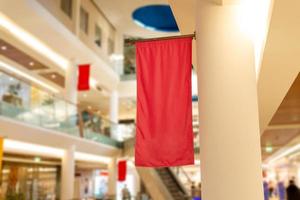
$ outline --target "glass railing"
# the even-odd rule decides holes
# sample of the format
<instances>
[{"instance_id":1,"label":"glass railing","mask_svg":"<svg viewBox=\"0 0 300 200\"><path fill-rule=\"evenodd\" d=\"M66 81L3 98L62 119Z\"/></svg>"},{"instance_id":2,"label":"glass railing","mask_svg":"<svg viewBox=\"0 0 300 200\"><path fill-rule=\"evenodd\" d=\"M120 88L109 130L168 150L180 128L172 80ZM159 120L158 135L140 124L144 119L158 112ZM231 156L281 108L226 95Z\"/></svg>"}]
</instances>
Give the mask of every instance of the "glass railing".
<instances>
[{"instance_id":1,"label":"glass railing","mask_svg":"<svg viewBox=\"0 0 300 200\"><path fill-rule=\"evenodd\" d=\"M29 108L24 107L20 107L4 101L0 101L0 115L3 116L8 117L12 119L41 127L58 131L70 134L75 136L79 136L79 128L76 123L76 118L72 120L72 117L63 118L59 116L59 112L55 112L55 108L48 105L42 105L39 107Z\"/></svg>"},{"instance_id":2,"label":"glass railing","mask_svg":"<svg viewBox=\"0 0 300 200\"><path fill-rule=\"evenodd\" d=\"M59 132L77 137L81 137L93 141L118 147L122 147L122 141L127 137L131 137L134 129L124 129L124 125L113 123L97 114L85 109L80 108L76 105L43 91L29 84L3 73L0 73L0 115L9 118L32 125L52 130L59 131Z\"/></svg>"}]
</instances>

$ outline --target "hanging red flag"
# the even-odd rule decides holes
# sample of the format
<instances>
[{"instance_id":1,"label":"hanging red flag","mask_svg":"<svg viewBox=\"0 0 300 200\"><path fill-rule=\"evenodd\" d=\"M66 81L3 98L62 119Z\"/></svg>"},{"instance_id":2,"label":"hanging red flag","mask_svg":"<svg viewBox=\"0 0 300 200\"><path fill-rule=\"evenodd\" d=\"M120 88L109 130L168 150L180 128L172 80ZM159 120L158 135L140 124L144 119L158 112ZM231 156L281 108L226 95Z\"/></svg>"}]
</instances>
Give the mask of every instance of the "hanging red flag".
<instances>
[{"instance_id":1,"label":"hanging red flag","mask_svg":"<svg viewBox=\"0 0 300 200\"><path fill-rule=\"evenodd\" d=\"M81 91L89 90L90 88L89 84L90 74L90 65L88 64L82 64L78 66L79 75L78 76L78 90Z\"/></svg>"},{"instance_id":2,"label":"hanging red flag","mask_svg":"<svg viewBox=\"0 0 300 200\"><path fill-rule=\"evenodd\" d=\"M127 168L127 164L126 160L122 160L118 162L118 181L125 181L126 179Z\"/></svg>"},{"instance_id":3,"label":"hanging red flag","mask_svg":"<svg viewBox=\"0 0 300 200\"><path fill-rule=\"evenodd\" d=\"M192 105L191 82L191 64L192 38L181 38L168 40L136 42L136 49L137 75L137 121L135 151L135 166L156 167L164 167L194 164L193 134L192 125Z\"/></svg>"}]
</instances>

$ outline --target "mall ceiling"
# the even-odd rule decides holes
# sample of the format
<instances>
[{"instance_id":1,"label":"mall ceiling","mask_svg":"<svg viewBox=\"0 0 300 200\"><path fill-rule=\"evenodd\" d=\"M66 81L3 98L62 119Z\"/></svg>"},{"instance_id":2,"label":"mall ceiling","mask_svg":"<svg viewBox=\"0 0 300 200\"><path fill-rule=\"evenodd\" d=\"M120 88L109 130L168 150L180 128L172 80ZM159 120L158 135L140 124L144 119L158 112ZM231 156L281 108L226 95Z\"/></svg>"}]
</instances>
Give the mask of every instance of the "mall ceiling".
<instances>
[{"instance_id":1,"label":"mall ceiling","mask_svg":"<svg viewBox=\"0 0 300 200\"><path fill-rule=\"evenodd\" d=\"M281 148L286 146L293 140L297 137L300 137L300 72L289 90L287 94L283 100L269 124L268 128L263 132L261 142L262 143L263 159L265 159L274 153Z\"/></svg>"},{"instance_id":2,"label":"mall ceiling","mask_svg":"<svg viewBox=\"0 0 300 200\"><path fill-rule=\"evenodd\" d=\"M93 0L95 4L99 7L104 14L116 28L118 30L128 36L149 38L147 37L157 37L173 35L177 35L180 33L164 32L154 31L146 29L136 24L132 18L132 14L136 9L144 6L161 4L165 5L169 4L168 0L125 0L127 1L121 0Z\"/></svg>"},{"instance_id":3,"label":"mall ceiling","mask_svg":"<svg viewBox=\"0 0 300 200\"><path fill-rule=\"evenodd\" d=\"M59 86L60 87L64 88L64 77L60 74L54 71L49 67L29 55L20 49L16 47L8 42L2 39L0 39L0 55L2 55L9 59L14 61L21 65L23 67L33 72L38 72L36 73L51 82Z\"/></svg>"},{"instance_id":4,"label":"mall ceiling","mask_svg":"<svg viewBox=\"0 0 300 200\"><path fill-rule=\"evenodd\" d=\"M12 60L14 60L18 63L25 67L26 69L31 70L41 70L48 69L50 68L46 66L19 49L7 42L2 39L0 39L0 55L3 55Z\"/></svg>"}]
</instances>

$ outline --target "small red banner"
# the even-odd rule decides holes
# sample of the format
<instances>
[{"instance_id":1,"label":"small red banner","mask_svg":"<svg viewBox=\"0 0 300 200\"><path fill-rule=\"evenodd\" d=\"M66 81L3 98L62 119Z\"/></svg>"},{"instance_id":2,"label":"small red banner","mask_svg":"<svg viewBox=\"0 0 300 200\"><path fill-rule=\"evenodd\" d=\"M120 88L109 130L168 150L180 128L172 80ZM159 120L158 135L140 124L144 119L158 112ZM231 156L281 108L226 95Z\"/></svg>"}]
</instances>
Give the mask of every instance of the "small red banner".
<instances>
[{"instance_id":1,"label":"small red banner","mask_svg":"<svg viewBox=\"0 0 300 200\"><path fill-rule=\"evenodd\" d=\"M101 171L100 174L100 176L108 176L109 174L109 173L105 171Z\"/></svg>"},{"instance_id":2,"label":"small red banner","mask_svg":"<svg viewBox=\"0 0 300 200\"><path fill-rule=\"evenodd\" d=\"M78 90L81 91L89 90L90 88L89 82L90 76L90 64L82 64L78 66L78 73L79 71L78 78Z\"/></svg>"},{"instance_id":3,"label":"small red banner","mask_svg":"<svg viewBox=\"0 0 300 200\"><path fill-rule=\"evenodd\" d=\"M119 161L118 164L118 181L125 181L126 179L127 168L127 164L126 160L121 160L123 161Z\"/></svg>"}]
</instances>

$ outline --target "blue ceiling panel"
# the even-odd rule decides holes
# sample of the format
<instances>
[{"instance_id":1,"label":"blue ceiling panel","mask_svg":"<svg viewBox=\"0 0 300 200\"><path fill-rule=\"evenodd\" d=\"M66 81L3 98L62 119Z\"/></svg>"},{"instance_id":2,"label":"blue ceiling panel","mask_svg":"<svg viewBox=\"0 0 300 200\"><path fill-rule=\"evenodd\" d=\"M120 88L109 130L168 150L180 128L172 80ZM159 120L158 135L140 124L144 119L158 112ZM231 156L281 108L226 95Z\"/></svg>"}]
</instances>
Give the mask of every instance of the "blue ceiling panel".
<instances>
[{"instance_id":1,"label":"blue ceiling panel","mask_svg":"<svg viewBox=\"0 0 300 200\"><path fill-rule=\"evenodd\" d=\"M133 12L132 17L135 22L139 25L147 29L151 30L167 32L178 32L179 30L175 19L171 9L169 5L147 5L149 6L144 6L137 9Z\"/></svg>"}]
</instances>

